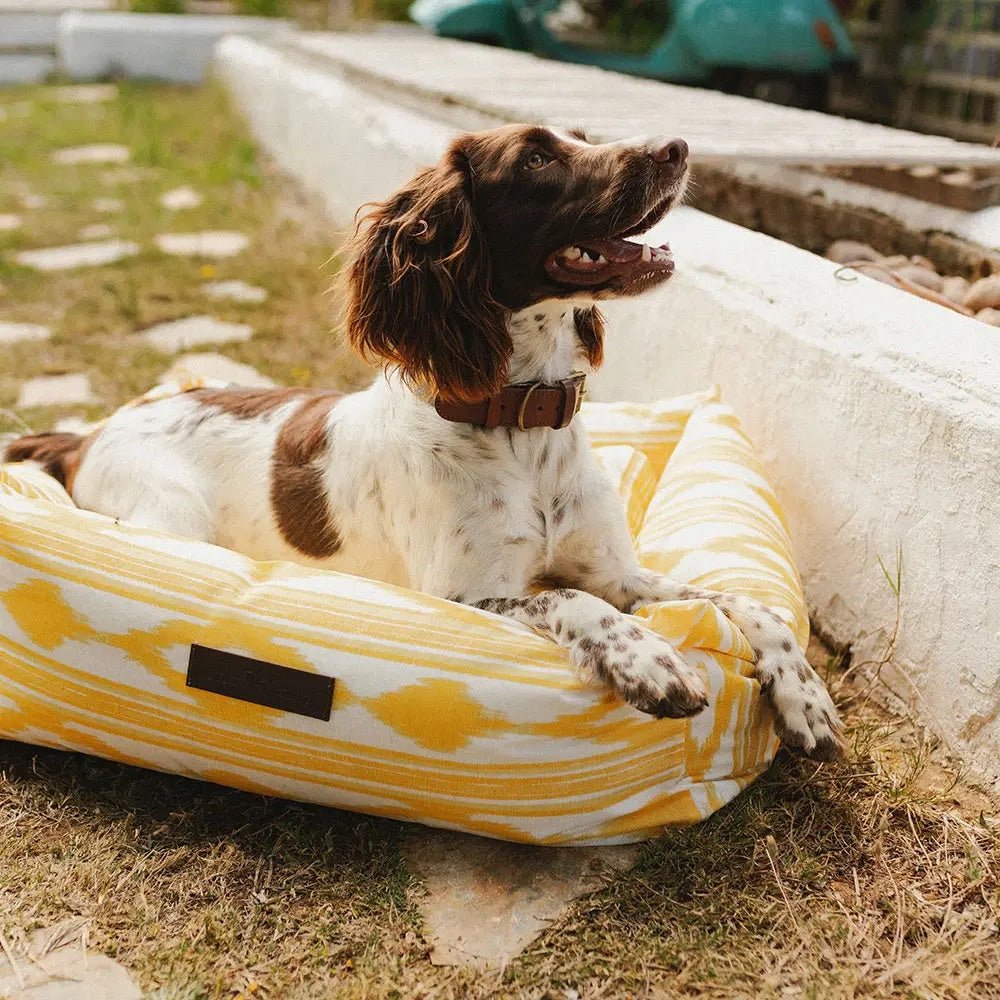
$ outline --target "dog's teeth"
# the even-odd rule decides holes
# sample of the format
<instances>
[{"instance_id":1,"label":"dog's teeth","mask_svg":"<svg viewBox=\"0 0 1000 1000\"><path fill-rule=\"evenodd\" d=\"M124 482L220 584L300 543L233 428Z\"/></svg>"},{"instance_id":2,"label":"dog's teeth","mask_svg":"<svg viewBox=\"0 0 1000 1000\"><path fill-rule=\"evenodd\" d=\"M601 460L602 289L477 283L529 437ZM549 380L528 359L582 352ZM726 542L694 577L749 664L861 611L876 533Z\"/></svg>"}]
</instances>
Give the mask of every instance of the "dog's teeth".
<instances>
[{"instance_id":1,"label":"dog's teeth","mask_svg":"<svg viewBox=\"0 0 1000 1000\"><path fill-rule=\"evenodd\" d=\"M607 261L603 254L599 254L595 262L598 263L607 263Z\"/></svg>"},{"instance_id":2,"label":"dog's teeth","mask_svg":"<svg viewBox=\"0 0 1000 1000\"><path fill-rule=\"evenodd\" d=\"M653 252L650 246L644 243L642 247L642 261L647 263L651 261L653 256Z\"/></svg>"},{"instance_id":3,"label":"dog's teeth","mask_svg":"<svg viewBox=\"0 0 1000 1000\"><path fill-rule=\"evenodd\" d=\"M563 255L566 260L578 260L581 256L581 252L580 247L572 246L565 251Z\"/></svg>"}]
</instances>

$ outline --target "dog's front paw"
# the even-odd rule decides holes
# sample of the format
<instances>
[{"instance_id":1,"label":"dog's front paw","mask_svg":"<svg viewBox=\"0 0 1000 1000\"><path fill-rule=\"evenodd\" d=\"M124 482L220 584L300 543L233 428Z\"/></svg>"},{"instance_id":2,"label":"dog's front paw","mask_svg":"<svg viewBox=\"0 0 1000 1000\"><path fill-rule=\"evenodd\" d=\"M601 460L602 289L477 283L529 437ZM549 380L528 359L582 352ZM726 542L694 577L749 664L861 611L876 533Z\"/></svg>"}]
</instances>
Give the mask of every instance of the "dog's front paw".
<instances>
[{"instance_id":1,"label":"dog's front paw","mask_svg":"<svg viewBox=\"0 0 1000 1000\"><path fill-rule=\"evenodd\" d=\"M845 750L841 735L842 725L836 708L822 680L812 668L799 648L791 630L775 612L754 600L733 594L718 594L711 598L720 610L737 625L750 642L756 658L755 674L773 711L775 729L783 744L816 760L827 761L843 758Z\"/></svg>"},{"instance_id":2,"label":"dog's front paw","mask_svg":"<svg viewBox=\"0 0 1000 1000\"><path fill-rule=\"evenodd\" d=\"M758 651L757 674L762 690L773 710L775 731L785 746L802 752L811 759L822 761L841 759L845 753L841 732L842 726L837 710L824 683L809 664L795 643L791 641L789 650L790 630L782 626L789 634L775 643L764 644Z\"/></svg>"},{"instance_id":3,"label":"dog's front paw","mask_svg":"<svg viewBox=\"0 0 1000 1000\"><path fill-rule=\"evenodd\" d=\"M601 619L600 628L591 634L575 637L569 644L574 663L584 674L596 677L611 687L619 696L641 712L660 718L683 718L700 712L708 703L706 688L697 672L689 667L669 643L659 635L636 624L624 615L614 614Z\"/></svg>"}]
</instances>

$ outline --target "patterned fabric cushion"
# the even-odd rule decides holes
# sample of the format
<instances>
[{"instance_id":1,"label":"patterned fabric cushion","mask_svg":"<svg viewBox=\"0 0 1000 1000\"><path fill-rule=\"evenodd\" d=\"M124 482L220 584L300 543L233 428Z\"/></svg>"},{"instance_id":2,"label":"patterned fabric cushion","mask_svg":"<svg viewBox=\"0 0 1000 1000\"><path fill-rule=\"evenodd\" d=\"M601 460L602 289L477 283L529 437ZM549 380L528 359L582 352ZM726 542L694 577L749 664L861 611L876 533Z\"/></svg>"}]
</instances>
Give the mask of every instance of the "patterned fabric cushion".
<instances>
[{"instance_id":1,"label":"patterned fabric cushion","mask_svg":"<svg viewBox=\"0 0 1000 1000\"><path fill-rule=\"evenodd\" d=\"M750 675L752 653L744 637L706 601L675 602L643 609L642 615L706 675L711 693L711 706L691 720L654 720L579 682L562 650L549 640L498 616L369 580L283 563L258 563L225 549L142 530L76 508L56 482L30 465L0 466L0 737L76 751L264 793L518 841L552 844L620 843L654 836L666 825L697 822L727 802L767 767L779 746ZM712 391L650 405L586 404L583 413L599 458L621 493L642 562L686 581L759 597L783 614L804 644L809 623L778 502L735 418ZM187 686L192 643L335 679L332 713L323 721Z\"/></svg>"}]
</instances>

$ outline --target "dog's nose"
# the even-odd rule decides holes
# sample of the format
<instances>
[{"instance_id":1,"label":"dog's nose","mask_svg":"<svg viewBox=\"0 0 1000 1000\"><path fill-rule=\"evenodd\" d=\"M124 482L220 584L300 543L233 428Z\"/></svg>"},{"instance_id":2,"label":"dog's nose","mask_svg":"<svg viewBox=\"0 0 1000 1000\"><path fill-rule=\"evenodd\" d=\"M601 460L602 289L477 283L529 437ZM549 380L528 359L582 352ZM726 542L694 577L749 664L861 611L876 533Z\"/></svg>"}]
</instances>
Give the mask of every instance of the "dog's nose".
<instances>
[{"instance_id":1,"label":"dog's nose","mask_svg":"<svg viewBox=\"0 0 1000 1000\"><path fill-rule=\"evenodd\" d=\"M682 139L674 138L656 137L650 141L648 148L650 157L661 166L662 170L670 176L676 177L681 174L686 164L689 152L688 144Z\"/></svg>"}]
</instances>

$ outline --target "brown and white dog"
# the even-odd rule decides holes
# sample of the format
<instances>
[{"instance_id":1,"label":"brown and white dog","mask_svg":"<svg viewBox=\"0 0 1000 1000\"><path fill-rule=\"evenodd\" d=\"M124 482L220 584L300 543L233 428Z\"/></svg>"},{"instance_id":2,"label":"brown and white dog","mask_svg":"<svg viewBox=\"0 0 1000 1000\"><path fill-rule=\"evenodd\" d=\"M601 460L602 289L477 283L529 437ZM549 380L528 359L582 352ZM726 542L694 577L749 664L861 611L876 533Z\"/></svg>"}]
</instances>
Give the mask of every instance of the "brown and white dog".
<instances>
[{"instance_id":1,"label":"brown and white dog","mask_svg":"<svg viewBox=\"0 0 1000 1000\"><path fill-rule=\"evenodd\" d=\"M595 463L576 414L581 377L602 362L603 326L596 300L635 295L666 280L674 270L669 251L627 239L652 227L681 197L688 177L686 143L656 138L594 145L580 133L514 125L457 138L441 160L370 211L356 233L345 272L346 330L356 349L386 363L386 376L353 396L305 389L201 389L120 410L91 436L36 435L10 445L7 460L36 460L64 482L78 506L137 524L225 546L259 559L289 559L396 583L505 615L545 632L568 650L577 668L602 680L639 711L662 717L692 716L708 704L704 683L669 644L628 613L655 601L708 598L744 632L756 652L756 670L783 742L825 760L842 752L836 708L780 617L753 600L679 584L638 566L617 491ZM530 596L539 581L557 581L554 588Z\"/></svg>"}]
</instances>

